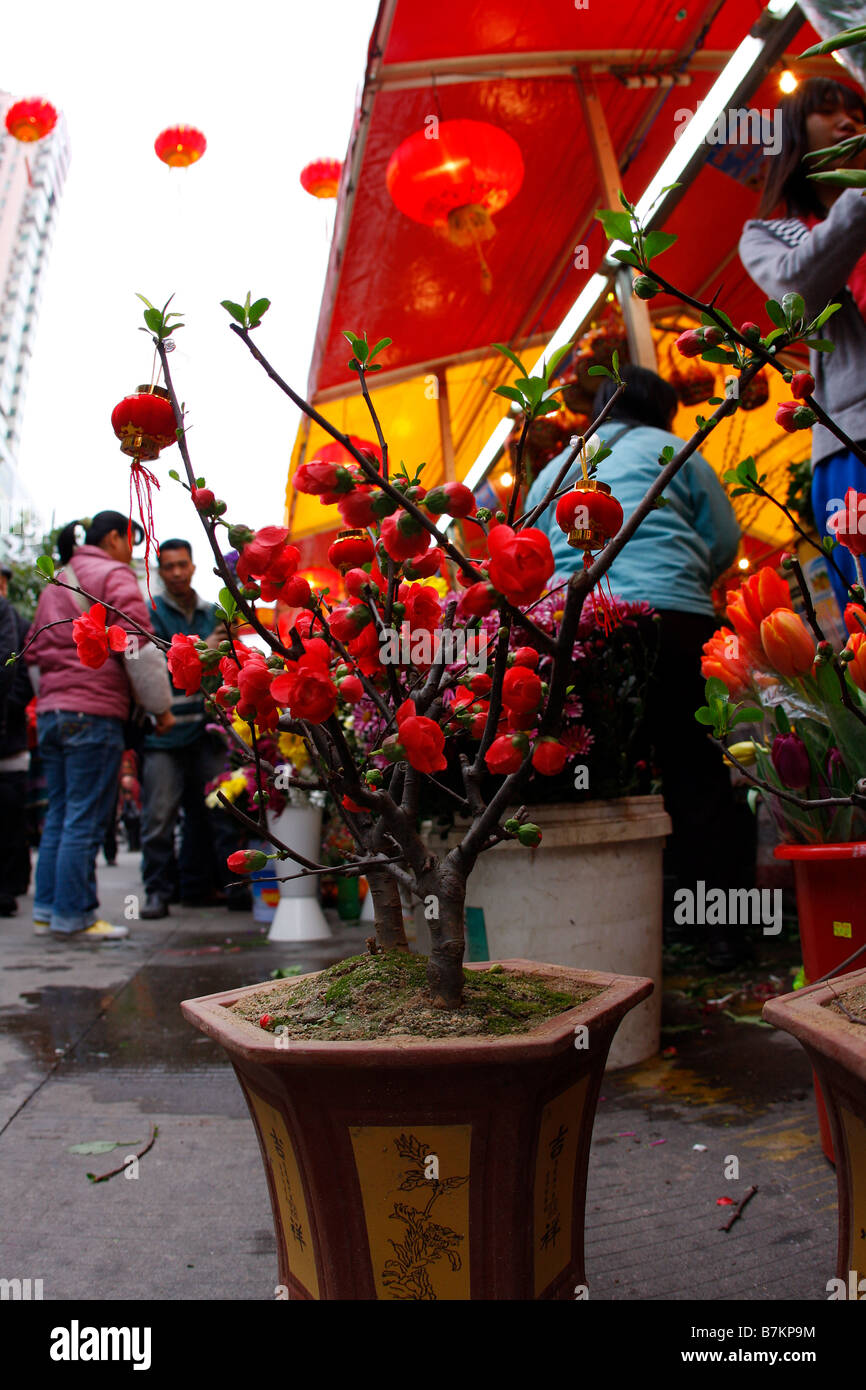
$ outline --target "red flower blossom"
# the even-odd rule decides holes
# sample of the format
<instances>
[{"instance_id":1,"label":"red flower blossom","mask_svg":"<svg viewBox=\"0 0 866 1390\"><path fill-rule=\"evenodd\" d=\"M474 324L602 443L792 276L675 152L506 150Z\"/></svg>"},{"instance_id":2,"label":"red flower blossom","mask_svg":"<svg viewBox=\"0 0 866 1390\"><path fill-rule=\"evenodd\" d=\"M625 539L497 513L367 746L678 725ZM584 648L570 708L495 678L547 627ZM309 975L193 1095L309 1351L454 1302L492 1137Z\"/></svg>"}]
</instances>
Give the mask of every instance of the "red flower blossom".
<instances>
[{"instance_id":1,"label":"red flower blossom","mask_svg":"<svg viewBox=\"0 0 866 1390\"><path fill-rule=\"evenodd\" d=\"M364 693L364 687L358 676L350 674L339 681L338 688L340 696L346 703L353 705L361 699Z\"/></svg>"},{"instance_id":2,"label":"red flower blossom","mask_svg":"<svg viewBox=\"0 0 866 1390\"><path fill-rule=\"evenodd\" d=\"M554 561L548 536L538 529L531 528L516 532L506 525L499 525L489 532L488 545L491 558L488 573L492 584L508 601L516 606L529 604L539 598L554 570Z\"/></svg>"},{"instance_id":3,"label":"red flower blossom","mask_svg":"<svg viewBox=\"0 0 866 1390\"><path fill-rule=\"evenodd\" d=\"M516 649L512 654L513 665L526 667L532 670L536 670L538 665L539 657L538 652L533 648L526 645Z\"/></svg>"},{"instance_id":4,"label":"red flower blossom","mask_svg":"<svg viewBox=\"0 0 866 1390\"><path fill-rule=\"evenodd\" d=\"M262 851L250 849L244 849L232 853L226 860L227 866L232 873L239 874L252 873L266 867L268 860L266 854ZM268 1018L268 1015L263 1015L263 1018Z\"/></svg>"},{"instance_id":5,"label":"red flower blossom","mask_svg":"<svg viewBox=\"0 0 866 1390\"><path fill-rule=\"evenodd\" d=\"M793 375L791 383L791 390L794 397L801 400L814 393L815 387L814 377L808 372L800 372Z\"/></svg>"},{"instance_id":6,"label":"red flower blossom","mask_svg":"<svg viewBox=\"0 0 866 1390\"><path fill-rule=\"evenodd\" d=\"M380 534L383 546L388 556L398 562L425 554L429 547L430 538L428 532L409 513L399 512L398 514L386 517L381 522Z\"/></svg>"},{"instance_id":7,"label":"red flower blossom","mask_svg":"<svg viewBox=\"0 0 866 1390\"><path fill-rule=\"evenodd\" d=\"M474 514L476 510L476 501L471 489L459 482L450 481L433 488L425 495L424 506L435 515L448 514L456 518L463 518Z\"/></svg>"},{"instance_id":8,"label":"red flower blossom","mask_svg":"<svg viewBox=\"0 0 866 1390\"><path fill-rule=\"evenodd\" d=\"M266 665L264 657L256 651L244 664L238 675L238 687L241 697L236 707L238 715L246 721L258 725L262 730L276 728L279 712L276 704L269 690L274 673Z\"/></svg>"},{"instance_id":9,"label":"red flower blossom","mask_svg":"<svg viewBox=\"0 0 866 1390\"><path fill-rule=\"evenodd\" d=\"M313 460L298 468L292 479L292 485L296 491L310 495L320 495L330 493L346 493L353 487L353 480L347 469L337 464L318 460Z\"/></svg>"},{"instance_id":10,"label":"red flower blossom","mask_svg":"<svg viewBox=\"0 0 866 1390\"><path fill-rule=\"evenodd\" d=\"M787 432L793 433L800 429L809 428L816 422L818 416L808 407L800 404L795 400L782 402L775 413L775 421Z\"/></svg>"},{"instance_id":11,"label":"red flower blossom","mask_svg":"<svg viewBox=\"0 0 866 1390\"><path fill-rule=\"evenodd\" d=\"M338 695L337 690L327 670L320 661L306 655L297 663L289 663L287 670L273 679L269 692L278 703L289 707L292 717L312 723L321 723L335 711Z\"/></svg>"},{"instance_id":12,"label":"red flower blossom","mask_svg":"<svg viewBox=\"0 0 866 1390\"><path fill-rule=\"evenodd\" d=\"M536 672L521 665L515 665L507 670L503 679L502 694L503 705L510 711L519 714L526 714L537 710L543 699L542 683Z\"/></svg>"},{"instance_id":13,"label":"red flower blossom","mask_svg":"<svg viewBox=\"0 0 866 1390\"><path fill-rule=\"evenodd\" d=\"M339 498L337 503L340 514L346 526L353 529L369 527L376 523L377 517L371 498L374 490L371 486L355 487L354 490Z\"/></svg>"},{"instance_id":14,"label":"red flower blossom","mask_svg":"<svg viewBox=\"0 0 866 1390\"><path fill-rule=\"evenodd\" d=\"M277 551L266 569L261 576L261 598L265 602L285 601L284 592L286 586L294 577L300 558L300 553L294 545L286 545Z\"/></svg>"},{"instance_id":15,"label":"red flower blossom","mask_svg":"<svg viewBox=\"0 0 866 1390\"><path fill-rule=\"evenodd\" d=\"M312 593L310 583L300 575L295 575L285 583L279 598L290 607L306 607L310 605L312 600Z\"/></svg>"},{"instance_id":16,"label":"red flower blossom","mask_svg":"<svg viewBox=\"0 0 866 1390\"><path fill-rule=\"evenodd\" d=\"M485 761L492 774L507 775L518 771L523 762L527 747L527 742L525 734L516 733L500 735L494 740L485 755Z\"/></svg>"},{"instance_id":17,"label":"red flower blossom","mask_svg":"<svg viewBox=\"0 0 866 1390\"><path fill-rule=\"evenodd\" d=\"M844 508L832 515L827 522L827 530L853 555L860 556L866 553L866 493L859 493L853 487L846 491Z\"/></svg>"},{"instance_id":18,"label":"red flower blossom","mask_svg":"<svg viewBox=\"0 0 866 1390\"><path fill-rule=\"evenodd\" d=\"M438 629L442 620L440 601L435 589L428 585L418 584L401 584L398 593L399 601L405 605L405 620L409 622L411 630L422 629L432 633Z\"/></svg>"},{"instance_id":19,"label":"red flower blossom","mask_svg":"<svg viewBox=\"0 0 866 1390\"><path fill-rule=\"evenodd\" d=\"M430 773L447 769L447 761L443 755L445 736L439 725L430 718L415 714L415 705L411 699L407 699L396 712L399 741L411 766L421 772Z\"/></svg>"},{"instance_id":20,"label":"red flower blossom","mask_svg":"<svg viewBox=\"0 0 866 1390\"><path fill-rule=\"evenodd\" d=\"M355 639L368 624L372 621L369 609L363 604L358 604L351 607L343 606L334 609L329 616L328 623L332 635L340 642L347 643Z\"/></svg>"},{"instance_id":21,"label":"red flower blossom","mask_svg":"<svg viewBox=\"0 0 866 1390\"><path fill-rule=\"evenodd\" d=\"M543 738L535 747L532 758L532 765L535 770L544 775L556 775L561 772L568 758L568 751L556 738Z\"/></svg>"},{"instance_id":22,"label":"red flower blossom","mask_svg":"<svg viewBox=\"0 0 866 1390\"><path fill-rule=\"evenodd\" d=\"M197 692L200 688L204 669L201 662L200 655L195 646L196 641L200 640L196 635L176 634L172 638L171 645L167 654L167 663L174 685L188 696Z\"/></svg>"},{"instance_id":23,"label":"red flower blossom","mask_svg":"<svg viewBox=\"0 0 866 1390\"><path fill-rule=\"evenodd\" d=\"M443 553L440 547L432 546L427 552L404 562L403 573L407 580L417 580L431 577L439 572L443 559Z\"/></svg>"},{"instance_id":24,"label":"red flower blossom","mask_svg":"<svg viewBox=\"0 0 866 1390\"><path fill-rule=\"evenodd\" d=\"M95 603L88 612L73 620L72 631L79 659L84 666L91 669L99 669L108 657L110 651L122 652L127 646L128 636L124 629L115 623L106 628L106 610L103 604Z\"/></svg>"},{"instance_id":25,"label":"red flower blossom","mask_svg":"<svg viewBox=\"0 0 866 1390\"><path fill-rule=\"evenodd\" d=\"M472 585L464 591L460 603L461 614L470 617L484 617L498 605L498 595L490 583L482 581Z\"/></svg>"},{"instance_id":26,"label":"red flower blossom","mask_svg":"<svg viewBox=\"0 0 866 1390\"><path fill-rule=\"evenodd\" d=\"M255 532L252 540L243 546L237 564L237 575L243 584L247 584L266 572L287 540L288 531L285 527L267 526Z\"/></svg>"},{"instance_id":27,"label":"red flower blossom","mask_svg":"<svg viewBox=\"0 0 866 1390\"><path fill-rule=\"evenodd\" d=\"M764 618L779 608L793 609L788 584L770 566L765 566L748 578L728 600L727 615L732 622L739 637L759 653L761 648L759 627Z\"/></svg>"},{"instance_id":28,"label":"red flower blossom","mask_svg":"<svg viewBox=\"0 0 866 1390\"><path fill-rule=\"evenodd\" d=\"M191 491L191 495L194 506L199 512L206 513L213 507L215 500L215 495L211 489L193 487Z\"/></svg>"}]
</instances>

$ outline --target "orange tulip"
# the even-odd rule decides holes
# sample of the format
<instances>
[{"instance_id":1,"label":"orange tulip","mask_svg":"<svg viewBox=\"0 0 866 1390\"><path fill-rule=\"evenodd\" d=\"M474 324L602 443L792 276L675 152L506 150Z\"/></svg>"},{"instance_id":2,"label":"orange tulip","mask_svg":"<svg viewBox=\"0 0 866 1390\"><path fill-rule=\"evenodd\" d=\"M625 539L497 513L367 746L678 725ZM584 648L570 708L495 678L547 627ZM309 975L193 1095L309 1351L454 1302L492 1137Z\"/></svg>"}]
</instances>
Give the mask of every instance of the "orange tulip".
<instances>
[{"instance_id":1,"label":"orange tulip","mask_svg":"<svg viewBox=\"0 0 866 1390\"><path fill-rule=\"evenodd\" d=\"M815 656L815 640L797 613L783 607L776 610L763 620L760 626L760 639L766 658L777 672L788 679L807 674L811 670Z\"/></svg>"},{"instance_id":2,"label":"orange tulip","mask_svg":"<svg viewBox=\"0 0 866 1390\"><path fill-rule=\"evenodd\" d=\"M853 682L860 689L866 692L866 632L854 632L849 637L846 645L848 650L854 652L854 659L848 664L847 669Z\"/></svg>"},{"instance_id":3,"label":"orange tulip","mask_svg":"<svg viewBox=\"0 0 866 1390\"><path fill-rule=\"evenodd\" d=\"M866 632L866 609L859 605L852 603L848 603L845 608L844 613L844 620L846 628L849 633L861 633Z\"/></svg>"},{"instance_id":4,"label":"orange tulip","mask_svg":"<svg viewBox=\"0 0 866 1390\"><path fill-rule=\"evenodd\" d=\"M740 587L728 600L727 615L739 635L759 653L761 645L759 629L763 620L773 612L780 609L793 610L788 584L768 565L747 578Z\"/></svg>"},{"instance_id":5,"label":"orange tulip","mask_svg":"<svg viewBox=\"0 0 866 1390\"><path fill-rule=\"evenodd\" d=\"M725 626L704 644L701 670L705 679L716 677L722 680L733 698L742 697L749 693L751 678L750 666L747 657L749 650L747 643Z\"/></svg>"}]
</instances>

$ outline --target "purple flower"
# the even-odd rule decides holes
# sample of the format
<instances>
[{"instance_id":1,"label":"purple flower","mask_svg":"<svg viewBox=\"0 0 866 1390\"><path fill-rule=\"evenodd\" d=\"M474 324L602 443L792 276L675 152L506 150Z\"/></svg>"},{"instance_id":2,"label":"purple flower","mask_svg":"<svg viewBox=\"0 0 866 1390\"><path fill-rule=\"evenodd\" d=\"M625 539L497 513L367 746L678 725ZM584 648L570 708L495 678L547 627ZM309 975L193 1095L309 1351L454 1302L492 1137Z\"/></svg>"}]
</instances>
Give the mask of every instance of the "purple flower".
<instances>
[{"instance_id":1,"label":"purple flower","mask_svg":"<svg viewBox=\"0 0 866 1390\"><path fill-rule=\"evenodd\" d=\"M807 748L801 738L794 732L776 734L771 749L771 760L782 784L792 790L806 789L810 781L811 767Z\"/></svg>"}]
</instances>

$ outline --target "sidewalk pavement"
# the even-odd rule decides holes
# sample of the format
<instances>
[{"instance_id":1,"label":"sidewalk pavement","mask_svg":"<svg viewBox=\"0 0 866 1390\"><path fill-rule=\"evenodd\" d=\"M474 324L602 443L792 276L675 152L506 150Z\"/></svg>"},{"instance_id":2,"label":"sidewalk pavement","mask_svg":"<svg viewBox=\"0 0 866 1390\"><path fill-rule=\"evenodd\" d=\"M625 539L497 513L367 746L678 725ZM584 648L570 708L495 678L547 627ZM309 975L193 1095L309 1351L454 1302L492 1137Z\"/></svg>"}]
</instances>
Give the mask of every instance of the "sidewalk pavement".
<instances>
[{"instance_id":1,"label":"sidewalk pavement","mask_svg":"<svg viewBox=\"0 0 866 1390\"><path fill-rule=\"evenodd\" d=\"M272 1299L276 1282L276 1251L266 1184L254 1132L230 1064L215 1044L184 1023L179 1000L267 979L274 967L295 965L310 971L362 949L367 927L338 925L332 941L301 946L271 945L250 914L172 907L168 919L130 922L129 940L100 946L34 937L27 898L14 919L0 919L0 1187L3 1193L0 1277L42 1279L44 1299ZM606 1077L594 1132L587 1201L587 1267L591 1300L824 1300L835 1262L836 1183L820 1150L808 1062L795 1040L757 1024L761 978L790 979L776 959L749 975L701 983L698 970L680 972L666 993L664 1047L673 1053ZM117 867L98 869L105 919L121 923L141 891L137 855L120 852ZM105 1173L145 1146L155 1124L159 1132L134 1181L122 1174L95 1185L85 1175ZM734 1208L716 1205L721 1196L739 1200L753 1184L760 1189L728 1234L719 1229ZM115 1141L111 1152L73 1155L69 1147L95 1141Z\"/></svg>"}]
</instances>

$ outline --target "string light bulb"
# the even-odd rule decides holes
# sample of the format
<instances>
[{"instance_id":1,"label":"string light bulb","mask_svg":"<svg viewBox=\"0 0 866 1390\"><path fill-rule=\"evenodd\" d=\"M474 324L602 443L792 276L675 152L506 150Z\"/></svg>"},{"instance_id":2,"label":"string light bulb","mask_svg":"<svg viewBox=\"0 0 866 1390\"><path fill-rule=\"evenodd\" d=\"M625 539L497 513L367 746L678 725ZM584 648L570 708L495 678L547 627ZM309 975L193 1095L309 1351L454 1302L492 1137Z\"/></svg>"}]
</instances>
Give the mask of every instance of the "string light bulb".
<instances>
[{"instance_id":1,"label":"string light bulb","mask_svg":"<svg viewBox=\"0 0 866 1390\"><path fill-rule=\"evenodd\" d=\"M781 74L779 80L779 87L782 92L786 94L792 93L799 86L799 81L795 74L789 69L784 69Z\"/></svg>"}]
</instances>

